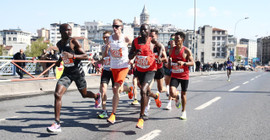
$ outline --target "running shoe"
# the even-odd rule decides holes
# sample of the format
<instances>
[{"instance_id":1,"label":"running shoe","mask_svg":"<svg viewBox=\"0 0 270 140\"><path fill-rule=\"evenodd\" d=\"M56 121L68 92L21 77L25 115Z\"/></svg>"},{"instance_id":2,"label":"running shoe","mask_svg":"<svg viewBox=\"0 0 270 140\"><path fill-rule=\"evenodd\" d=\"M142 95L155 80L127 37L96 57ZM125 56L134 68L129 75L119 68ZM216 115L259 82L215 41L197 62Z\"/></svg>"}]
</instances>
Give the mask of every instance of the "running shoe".
<instances>
[{"instance_id":1,"label":"running shoe","mask_svg":"<svg viewBox=\"0 0 270 140\"><path fill-rule=\"evenodd\" d=\"M47 127L47 131L50 132L54 133L55 132L61 132L61 127L59 123L58 125L55 121L50 127Z\"/></svg>"},{"instance_id":2,"label":"running shoe","mask_svg":"<svg viewBox=\"0 0 270 140\"><path fill-rule=\"evenodd\" d=\"M157 99L155 99L156 104L158 108L160 108L162 104L161 100L160 99L160 94L158 93L156 93Z\"/></svg>"},{"instance_id":3,"label":"running shoe","mask_svg":"<svg viewBox=\"0 0 270 140\"><path fill-rule=\"evenodd\" d=\"M177 95L178 97L179 98L175 100L175 104L178 109L181 108L181 103L179 94Z\"/></svg>"},{"instance_id":4,"label":"running shoe","mask_svg":"<svg viewBox=\"0 0 270 140\"><path fill-rule=\"evenodd\" d=\"M98 115L98 118L104 119L102 118L108 118L108 116L107 111L103 111L102 113Z\"/></svg>"},{"instance_id":5,"label":"running shoe","mask_svg":"<svg viewBox=\"0 0 270 140\"><path fill-rule=\"evenodd\" d=\"M110 124L114 124L116 119L115 115L114 115L112 112L110 116L108 120L107 118L107 122L112 123Z\"/></svg>"},{"instance_id":6,"label":"running shoe","mask_svg":"<svg viewBox=\"0 0 270 140\"><path fill-rule=\"evenodd\" d=\"M101 94L99 93L97 93L98 98L96 99L95 100L95 108L100 108L101 106Z\"/></svg>"},{"instance_id":7,"label":"running shoe","mask_svg":"<svg viewBox=\"0 0 270 140\"><path fill-rule=\"evenodd\" d=\"M167 110L171 110L172 109L171 105L171 101L169 101L166 107Z\"/></svg>"},{"instance_id":8,"label":"running shoe","mask_svg":"<svg viewBox=\"0 0 270 140\"><path fill-rule=\"evenodd\" d=\"M187 119L186 115L186 111L182 112L182 113L180 117L181 120L186 120Z\"/></svg>"},{"instance_id":9,"label":"running shoe","mask_svg":"<svg viewBox=\"0 0 270 140\"><path fill-rule=\"evenodd\" d=\"M230 81L230 78L228 78L228 81Z\"/></svg>"},{"instance_id":10,"label":"running shoe","mask_svg":"<svg viewBox=\"0 0 270 140\"><path fill-rule=\"evenodd\" d=\"M138 120L137 126L136 124L136 128L143 129L144 120L141 118Z\"/></svg>"},{"instance_id":11,"label":"running shoe","mask_svg":"<svg viewBox=\"0 0 270 140\"><path fill-rule=\"evenodd\" d=\"M133 97L133 86L130 86L129 90L130 89L130 91L128 93L129 100L130 99L134 98Z\"/></svg>"},{"instance_id":12,"label":"running shoe","mask_svg":"<svg viewBox=\"0 0 270 140\"><path fill-rule=\"evenodd\" d=\"M130 104L133 105L138 105L139 103L137 99L133 99L135 100Z\"/></svg>"}]
</instances>

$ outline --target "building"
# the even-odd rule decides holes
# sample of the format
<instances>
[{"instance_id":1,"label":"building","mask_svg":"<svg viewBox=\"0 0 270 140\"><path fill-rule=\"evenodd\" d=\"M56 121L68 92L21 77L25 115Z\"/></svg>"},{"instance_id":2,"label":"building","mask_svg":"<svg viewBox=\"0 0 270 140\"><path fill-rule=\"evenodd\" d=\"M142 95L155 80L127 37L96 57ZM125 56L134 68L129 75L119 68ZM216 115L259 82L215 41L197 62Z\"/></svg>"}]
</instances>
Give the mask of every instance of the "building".
<instances>
[{"instance_id":1,"label":"building","mask_svg":"<svg viewBox=\"0 0 270 140\"><path fill-rule=\"evenodd\" d=\"M40 28L42 29L37 30L37 37L40 38L44 38L44 41L47 40L51 39L50 38L50 30L44 28Z\"/></svg>"},{"instance_id":2,"label":"building","mask_svg":"<svg viewBox=\"0 0 270 140\"><path fill-rule=\"evenodd\" d=\"M247 56L249 60L255 58L257 58L257 42L255 40L247 39L242 38L241 40L240 38L240 44L246 44L247 46Z\"/></svg>"},{"instance_id":3,"label":"building","mask_svg":"<svg viewBox=\"0 0 270 140\"><path fill-rule=\"evenodd\" d=\"M61 39L61 35L59 29L61 24L57 23L52 23L54 24L50 24L50 42L55 46L60 39ZM85 26L81 26L78 24L71 22L66 23L69 24L71 26L72 30L72 35L70 36L75 37L82 37L87 38L88 34Z\"/></svg>"},{"instance_id":4,"label":"building","mask_svg":"<svg viewBox=\"0 0 270 140\"><path fill-rule=\"evenodd\" d=\"M2 39L0 39L0 43L1 43L6 46L12 46L13 50L8 52L10 52L14 53L13 54L17 52L21 49L25 50L27 46L31 45L31 33L23 31L20 29L10 29L8 30L2 30L0 31L0 35Z\"/></svg>"},{"instance_id":5,"label":"building","mask_svg":"<svg viewBox=\"0 0 270 140\"><path fill-rule=\"evenodd\" d=\"M226 60L228 52L227 48L228 40L228 34L226 30L221 29L217 28L213 28L212 26L206 25L202 27L199 27L198 33L197 44L197 49L193 50L196 51L197 55L194 55L199 59L201 59L201 62L206 63L223 62Z\"/></svg>"},{"instance_id":6,"label":"building","mask_svg":"<svg viewBox=\"0 0 270 140\"><path fill-rule=\"evenodd\" d=\"M270 36L266 37L263 37L262 40L262 64L265 65L265 64L269 65L270 57Z\"/></svg>"},{"instance_id":7,"label":"building","mask_svg":"<svg viewBox=\"0 0 270 140\"><path fill-rule=\"evenodd\" d=\"M236 45L236 56L240 56L243 61L244 59L244 58L248 57L248 52L247 54L248 50L248 45L246 44L240 44L242 43Z\"/></svg>"},{"instance_id":8,"label":"building","mask_svg":"<svg viewBox=\"0 0 270 140\"><path fill-rule=\"evenodd\" d=\"M261 65L262 63L262 50L263 46L262 41L263 38L258 38L257 41L257 58L259 58Z\"/></svg>"},{"instance_id":9,"label":"building","mask_svg":"<svg viewBox=\"0 0 270 140\"><path fill-rule=\"evenodd\" d=\"M145 4L141 14L140 15L140 24L149 24L150 23L149 20L150 16L147 9L146 8Z\"/></svg>"}]
</instances>

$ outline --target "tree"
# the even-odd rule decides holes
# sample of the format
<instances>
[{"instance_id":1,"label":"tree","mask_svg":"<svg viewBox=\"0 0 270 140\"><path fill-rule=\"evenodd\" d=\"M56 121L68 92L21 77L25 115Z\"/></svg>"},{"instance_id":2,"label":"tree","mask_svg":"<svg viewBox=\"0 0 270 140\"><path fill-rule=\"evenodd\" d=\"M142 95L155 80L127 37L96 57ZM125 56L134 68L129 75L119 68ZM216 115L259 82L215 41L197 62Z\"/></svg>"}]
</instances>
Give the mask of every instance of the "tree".
<instances>
[{"instance_id":1,"label":"tree","mask_svg":"<svg viewBox=\"0 0 270 140\"><path fill-rule=\"evenodd\" d=\"M4 55L3 54L3 45L0 45L0 56Z\"/></svg>"},{"instance_id":2,"label":"tree","mask_svg":"<svg viewBox=\"0 0 270 140\"><path fill-rule=\"evenodd\" d=\"M236 61L239 62L240 62L242 58L240 58L242 57L237 55L236 57Z\"/></svg>"},{"instance_id":3,"label":"tree","mask_svg":"<svg viewBox=\"0 0 270 140\"><path fill-rule=\"evenodd\" d=\"M41 55L42 54L42 50L45 49L47 49L49 44L49 43L44 42L43 39L44 38L40 38L36 40L37 41L32 42L31 46L27 46L25 53L27 57L36 57Z\"/></svg>"}]
</instances>

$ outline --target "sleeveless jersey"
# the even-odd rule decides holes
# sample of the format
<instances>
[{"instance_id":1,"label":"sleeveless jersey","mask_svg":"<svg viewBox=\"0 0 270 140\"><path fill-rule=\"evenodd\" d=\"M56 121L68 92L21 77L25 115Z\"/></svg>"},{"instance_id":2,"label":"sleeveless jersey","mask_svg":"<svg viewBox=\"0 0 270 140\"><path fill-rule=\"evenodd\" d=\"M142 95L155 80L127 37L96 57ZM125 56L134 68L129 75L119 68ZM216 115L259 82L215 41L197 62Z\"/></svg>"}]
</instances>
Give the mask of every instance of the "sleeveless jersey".
<instances>
[{"instance_id":1,"label":"sleeveless jersey","mask_svg":"<svg viewBox=\"0 0 270 140\"><path fill-rule=\"evenodd\" d=\"M171 56L172 60L172 65L171 63L172 69L171 77L173 78L187 80L189 79L189 71L188 66L179 66L181 65L177 64L177 61L182 61L187 62L186 58L183 57L183 54L186 47L183 46L182 49L181 49L179 54L175 54L176 47L173 48Z\"/></svg>"},{"instance_id":2,"label":"sleeveless jersey","mask_svg":"<svg viewBox=\"0 0 270 140\"><path fill-rule=\"evenodd\" d=\"M152 71L156 71L157 67L156 64L155 55L151 49L150 51L151 38L149 37L147 41L144 45L140 45L138 42L138 38L137 38L134 40L134 44L137 50L140 49L141 49L141 54L138 54L136 57L136 58L135 62L137 71L142 72Z\"/></svg>"},{"instance_id":3,"label":"sleeveless jersey","mask_svg":"<svg viewBox=\"0 0 270 140\"><path fill-rule=\"evenodd\" d=\"M82 65L81 60L73 60L74 62L74 66L68 67L67 68L64 64L64 72L62 73L74 74L78 74L78 72L84 76L85 75L83 69ZM60 55L63 52L68 52L72 54L81 54L75 50L75 51L72 50L70 46L70 44L71 38L69 38L66 44L67 45L61 45L61 41L58 42L57 45Z\"/></svg>"},{"instance_id":4,"label":"sleeveless jersey","mask_svg":"<svg viewBox=\"0 0 270 140\"><path fill-rule=\"evenodd\" d=\"M156 60L158 59L158 49L160 48L154 47L154 52ZM159 69L163 67L163 62L159 63L155 63L157 64L157 69Z\"/></svg>"},{"instance_id":5,"label":"sleeveless jersey","mask_svg":"<svg viewBox=\"0 0 270 140\"><path fill-rule=\"evenodd\" d=\"M112 35L109 37L110 51L110 67L114 69L127 68L128 68L129 64L128 53L128 47L126 45L124 35L121 36L119 40L113 40Z\"/></svg>"},{"instance_id":6,"label":"sleeveless jersey","mask_svg":"<svg viewBox=\"0 0 270 140\"><path fill-rule=\"evenodd\" d=\"M105 56L103 59L103 69L107 71L110 71L110 51L108 51L108 56ZM102 52L103 54L106 48L106 45L105 44L102 48Z\"/></svg>"}]
</instances>

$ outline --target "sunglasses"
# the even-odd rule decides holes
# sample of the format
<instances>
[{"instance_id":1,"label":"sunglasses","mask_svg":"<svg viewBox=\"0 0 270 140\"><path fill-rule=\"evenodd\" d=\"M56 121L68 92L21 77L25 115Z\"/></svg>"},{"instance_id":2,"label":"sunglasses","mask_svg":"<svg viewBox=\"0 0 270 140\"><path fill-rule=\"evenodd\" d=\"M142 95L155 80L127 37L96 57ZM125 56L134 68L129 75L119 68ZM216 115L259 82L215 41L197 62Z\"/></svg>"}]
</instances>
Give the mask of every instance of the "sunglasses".
<instances>
[{"instance_id":1,"label":"sunglasses","mask_svg":"<svg viewBox=\"0 0 270 140\"><path fill-rule=\"evenodd\" d=\"M110 37L108 36L104 36L103 39L108 39Z\"/></svg>"},{"instance_id":2,"label":"sunglasses","mask_svg":"<svg viewBox=\"0 0 270 140\"><path fill-rule=\"evenodd\" d=\"M120 25L112 25L112 27L117 29L122 26Z\"/></svg>"}]
</instances>

